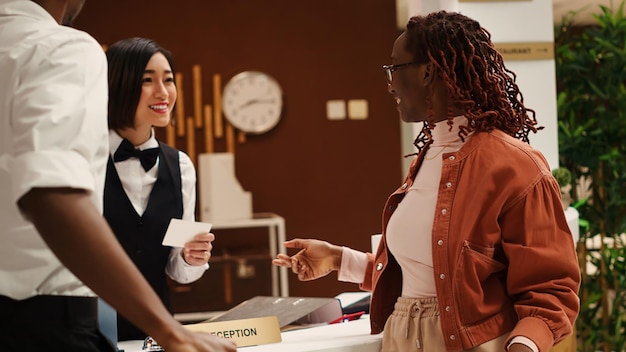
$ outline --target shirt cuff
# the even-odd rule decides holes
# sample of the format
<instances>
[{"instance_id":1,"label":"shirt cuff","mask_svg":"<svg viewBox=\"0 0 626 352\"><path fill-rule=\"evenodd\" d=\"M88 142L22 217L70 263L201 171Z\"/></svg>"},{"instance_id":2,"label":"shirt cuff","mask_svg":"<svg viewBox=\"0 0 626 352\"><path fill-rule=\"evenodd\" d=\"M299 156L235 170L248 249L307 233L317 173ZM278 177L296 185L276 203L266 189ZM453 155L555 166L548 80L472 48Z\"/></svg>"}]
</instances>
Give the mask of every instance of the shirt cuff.
<instances>
[{"instance_id":1,"label":"shirt cuff","mask_svg":"<svg viewBox=\"0 0 626 352\"><path fill-rule=\"evenodd\" d=\"M531 340L529 338L522 336L515 336L510 342L507 347L507 351L508 351L510 346L515 343L519 343L525 345L533 350L533 352L539 352L537 345Z\"/></svg>"},{"instance_id":2,"label":"shirt cuff","mask_svg":"<svg viewBox=\"0 0 626 352\"><path fill-rule=\"evenodd\" d=\"M208 263L200 266L193 266L185 262L181 254L183 248L179 247L176 247L171 250L169 260L165 270L169 277L177 282L183 284L191 283L199 279L209 267Z\"/></svg>"},{"instance_id":3,"label":"shirt cuff","mask_svg":"<svg viewBox=\"0 0 626 352\"><path fill-rule=\"evenodd\" d=\"M347 247L342 247L342 259L340 268L338 272L338 280L341 281L355 283L363 283L368 263L368 259L367 254Z\"/></svg>"}]
</instances>

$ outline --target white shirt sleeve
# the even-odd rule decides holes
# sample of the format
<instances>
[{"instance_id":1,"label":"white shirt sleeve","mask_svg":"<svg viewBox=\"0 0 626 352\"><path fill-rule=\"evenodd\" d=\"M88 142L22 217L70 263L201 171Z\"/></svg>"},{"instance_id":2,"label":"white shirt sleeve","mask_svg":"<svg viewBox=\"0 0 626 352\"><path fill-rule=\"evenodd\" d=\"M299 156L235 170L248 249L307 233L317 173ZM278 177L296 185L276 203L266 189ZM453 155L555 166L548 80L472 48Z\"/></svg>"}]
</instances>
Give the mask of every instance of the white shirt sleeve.
<instances>
[{"instance_id":1,"label":"white shirt sleeve","mask_svg":"<svg viewBox=\"0 0 626 352\"><path fill-rule=\"evenodd\" d=\"M182 188L183 212L183 220L195 221L196 185L196 178L195 169L191 160L187 154L179 152L181 174ZM166 273L174 280L180 283L190 283L198 280L209 267L208 263L201 266L193 266L186 263L182 256L182 247L176 247L171 250L166 270Z\"/></svg>"},{"instance_id":2,"label":"white shirt sleeve","mask_svg":"<svg viewBox=\"0 0 626 352\"><path fill-rule=\"evenodd\" d=\"M510 342L507 347L507 352L511 345L511 344L518 343L523 344L530 348L535 352L539 352L537 345L531 340L529 338L522 336L515 336Z\"/></svg>"},{"instance_id":3,"label":"white shirt sleeve","mask_svg":"<svg viewBox=\"0 0 626 352\"><path fill-rule=\"evenodd\" d=\"M80 189L90 194L90 199L98 210L102 210L108 143L107 138L107 61L101 46L86 33L60 25L40 6L30 1L0 1L3 14L10 12L8 16L0 16L0 52L0 174L0 219L2 238L0 246L0 293L19 301L37 295L94 296L93 292L63 265L49 248L31 223L23 218L16 202L34 188L67 188Z\"/></svg>"},{"instance_id":4,"label":"white shirt sleeve","mask_svg":"<svg viewBox=\"0 0 626 352\"><path fill-rule=\"evenodd\" d=\"M12 200L17 201L32 188L47 187L70 187L90 191L97 209L102 210L104 177L108 151L107 126L107 68L104 53L95 40L72 30L66 34L75 37L52 50L44 57L39 57L37 51L31 55L36 64L29 65L20 74L20 83L16 88L10 116L12 143L13 148L11 152Z\"/></svg>"},{"instance_id":5,"label":"white shirt sleeve","mask_svg":"<svg viewBox=\"0 0 626 352\"><path fill-rule=\"evenodd\" d=\"M340 281L356 283L363 283L368 263L368 259L367 254L347 247L342 247L342 259L340 268L338 274L338 280Z\"/></svg>"}]
</instances>

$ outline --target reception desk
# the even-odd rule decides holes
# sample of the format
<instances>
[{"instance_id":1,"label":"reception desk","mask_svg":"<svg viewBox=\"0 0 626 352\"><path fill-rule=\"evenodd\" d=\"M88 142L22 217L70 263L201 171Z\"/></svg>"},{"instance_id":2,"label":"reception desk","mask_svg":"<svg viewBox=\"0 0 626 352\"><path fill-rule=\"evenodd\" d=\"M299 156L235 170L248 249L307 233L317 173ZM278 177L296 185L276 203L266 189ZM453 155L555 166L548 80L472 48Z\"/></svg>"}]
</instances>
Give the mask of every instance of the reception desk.
<instances>
[{"instance_id":1,"label":"reception desk","mask_svg":"<svg viewBox=\"0 0 626 352\"><path fill-rule=\"evenodd\" d=\"M289 331L281 333L282 339L281 343L272 344L239 348L238 351L253 352L311 352L315 351L336 352L380 352L382 341L382 334L374 335L370 334L369 316L364 315L358 320L335 324L327 325L327 324L315 327Z\"/></svg>"},{"instance_id":2,"label":"reception desk","mask_svg":"<svg viewBox=\"0 0 626 352\"><path fill-rule=\"evenodd\" d=\"M369 315L365 315L357 320L336 324L324 325L296 330L286 331L281 333L282 342L271 344L238 348L238 351L247 352L380 352L382 344L382 334L370 335ZM572 335L568 338L550 350L550 352L576 352L576 337ZM125 341L119 343L119 347L126 352L141 352L143 341Z\"/></svg>"},{"instance_id":3,"label":"reception desk","mask_svg":"<svg viewBox=\"0 0 626 352\"><path fill-rule=\"evenodd\" d=\"M318 326L294 330L286 331L281 333L282 342L271 344L238 348L238 351L247 352L354 352L380 352L382 340L382 334L376 335L370 335L369 317L365 315L358 320L336 324ZM119 348L124 349L124 352L141 352L142 345L142 341L125 341L119 343Z\"/></svg>"}]
</instances>

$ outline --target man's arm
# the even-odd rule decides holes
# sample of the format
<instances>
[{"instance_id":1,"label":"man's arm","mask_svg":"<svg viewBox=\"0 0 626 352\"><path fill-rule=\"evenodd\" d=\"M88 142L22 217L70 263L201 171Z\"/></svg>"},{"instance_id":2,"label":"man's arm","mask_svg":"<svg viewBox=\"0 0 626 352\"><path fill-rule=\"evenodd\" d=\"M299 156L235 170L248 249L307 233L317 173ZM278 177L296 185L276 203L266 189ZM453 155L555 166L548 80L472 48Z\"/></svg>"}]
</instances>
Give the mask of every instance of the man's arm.
<instances>
[{"instance_id":1,"label":"man's arm","mask_svg":"<svg viewBox=\"0 0 626 352\"><path fill-rule=\"evenodd\" d=\"M64 188L33 188L19 200L18 204L24 214L35 226L47 244L64 265L95 292L127 318L155 338L158 343L169 351L235 351L234 344L228 340L216 338L207 334L196 334L183 328L169 313L120 245L104 219L91 201L89 193L83 190Z\"/></svg>"}]
</instances>

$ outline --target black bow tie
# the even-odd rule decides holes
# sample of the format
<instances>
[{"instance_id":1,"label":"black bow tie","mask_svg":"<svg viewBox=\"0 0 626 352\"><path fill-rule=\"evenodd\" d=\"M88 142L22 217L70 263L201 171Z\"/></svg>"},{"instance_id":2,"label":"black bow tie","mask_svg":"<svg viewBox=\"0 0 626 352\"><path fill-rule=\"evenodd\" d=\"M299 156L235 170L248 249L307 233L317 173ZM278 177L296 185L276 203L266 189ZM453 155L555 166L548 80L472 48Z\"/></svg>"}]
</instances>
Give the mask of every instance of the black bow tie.
<instances>
[{"instance_id":1,"label":"black bow tie","mask_svg":"<svg viewBox=\"0 0 626 352\"><path fill-rule=\"evenodd\" d=\"M133 146L131 142L124 138L120 145L114 154L114 162L122 161L126 160L130 158L138 158L142 166L146 172L152 168L155 164L159 153L159 148L153 148L142 150L137 149Z\"/></svg>"}]
</instances>

